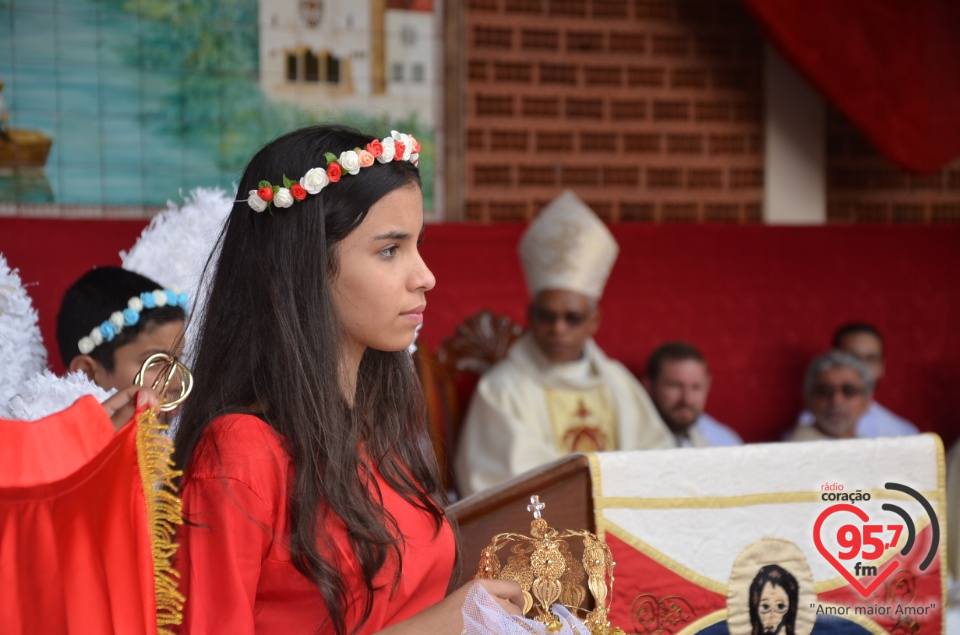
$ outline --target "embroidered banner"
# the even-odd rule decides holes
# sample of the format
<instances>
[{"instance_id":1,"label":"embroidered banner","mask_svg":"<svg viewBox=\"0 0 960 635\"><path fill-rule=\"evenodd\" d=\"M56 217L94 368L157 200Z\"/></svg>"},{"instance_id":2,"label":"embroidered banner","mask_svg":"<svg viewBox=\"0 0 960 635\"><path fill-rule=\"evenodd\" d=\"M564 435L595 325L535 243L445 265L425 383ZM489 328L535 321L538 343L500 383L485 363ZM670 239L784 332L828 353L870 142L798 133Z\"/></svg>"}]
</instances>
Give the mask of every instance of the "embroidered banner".
<instances>
[{"instance_id":1,"label":"embroidered banner","mask_svg":"<svg viewBox=\"0 0 960 635\"><path fill-rule=\"evenodd\" d=\"M631 632L653 635L740 634L803 635L829 633L939 633L943 631L945 584L945 505L943 448L938 436L924 435L908 438L758 445L724 448L590 454L594 490L597 533L609 544L616 562L611 623Z\"/></svg>"}]
</instances>

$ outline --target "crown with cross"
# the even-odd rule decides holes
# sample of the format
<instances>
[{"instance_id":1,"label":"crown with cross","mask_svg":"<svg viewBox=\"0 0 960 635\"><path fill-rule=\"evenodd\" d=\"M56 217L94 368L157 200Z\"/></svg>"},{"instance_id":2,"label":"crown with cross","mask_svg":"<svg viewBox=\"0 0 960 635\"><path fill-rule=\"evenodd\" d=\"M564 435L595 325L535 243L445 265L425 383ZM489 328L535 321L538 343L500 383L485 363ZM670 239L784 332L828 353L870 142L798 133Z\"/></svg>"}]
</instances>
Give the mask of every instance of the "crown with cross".
<instances>
[{"instance_id":1,"label":"crown with cross","mask_svg":"<svg viewBox=\"0 0 960 635\"><path fill-rule=\"evenodd\" d=\"M583 621L593 635L623 635L624 631L609 624L608 617L613 588L613 569L615 564L608 546L588 531L567 529L560 531L550 527L541 515L546 505L535 494L526 509L533 514L530 537L513 533L504 533L494 536L488 546L483 549L476 578L515 580L520 585L524 599L523 615L530 616L547 626L549 632L561 629L561 624L549 608L556 603L561 604ZM582 542L582 556L578 561L567 542L571 538L579 538ZM503 548L510 548L506 565L502 565L497 553ZM592 597L594 609L588 610L583 606L588 591Z\"/></svg>"}]
</instances>

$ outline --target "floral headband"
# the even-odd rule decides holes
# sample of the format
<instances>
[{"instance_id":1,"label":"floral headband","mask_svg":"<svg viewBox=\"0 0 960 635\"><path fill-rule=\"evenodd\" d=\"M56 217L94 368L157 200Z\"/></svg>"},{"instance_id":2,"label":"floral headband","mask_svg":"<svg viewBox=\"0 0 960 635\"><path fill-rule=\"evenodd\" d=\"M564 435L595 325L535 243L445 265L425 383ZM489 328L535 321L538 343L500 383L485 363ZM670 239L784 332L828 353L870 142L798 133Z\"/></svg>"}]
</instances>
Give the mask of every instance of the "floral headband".
<instances>
[{"instance_id":1,"label":"floral headband","mask_svg":"<svg viewBox=\"0 0 960 635\"><path fill-rule=\"evenodd\" d=\"M328 162L326 168L312 168L296 183L283 174L283 186L274 185L264 180L259 182L259 189L249 191L247 202L254 211L259 213L269 209L273 205L279 208L290 208L294 202L304 200L308 194L317 194L329 184L338 182L344 174L357 175L361 168L368 168L376 162L385 163L392 161L409 161L417 166L421 144L411 135L394 131L382 140L374 139L362 149L358 147L340 153L339 157L329 152L323 153Z\"/></svg>"},{"instance_id":2,"label":"floral headband","mask_svg":"<svg viewBox=\"0 0 960 635\"><path fill-rule=\"evenodd\" d=\"M82 337L78 343L79 353L86 355L91 353L94 349L105 341L112 341L124 328L135 325L140 320L140 314L143 310L167 306L180 307L186 312L188 308L188 295L176 287L168 289L160 289L143 292L138 296L131 297L125 309L113 312L107 320L92 329L89 335Z\"/></svg>"}]
</instances>

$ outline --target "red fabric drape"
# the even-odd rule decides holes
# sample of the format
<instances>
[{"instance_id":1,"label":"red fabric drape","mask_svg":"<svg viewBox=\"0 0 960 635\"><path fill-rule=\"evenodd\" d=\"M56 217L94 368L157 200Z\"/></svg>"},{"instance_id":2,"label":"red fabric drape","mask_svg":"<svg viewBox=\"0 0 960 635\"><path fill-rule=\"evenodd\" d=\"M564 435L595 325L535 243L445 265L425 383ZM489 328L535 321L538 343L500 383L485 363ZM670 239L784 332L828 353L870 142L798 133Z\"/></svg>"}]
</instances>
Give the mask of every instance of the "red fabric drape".
<instances>
[{"instance_id":1,"label":"red fabric drape","mask_svg":"<svg viewBox=\"0 0 960 635\"><path fill-rule=\"evenodd\" d=\"M128 424L116 436L99 434L105 413L92 397L85 397L63 412L33 423L14 422L0 419L0 448L28 447L33 451L30 457L47 456L45 463L61 462L60 468L75 468L67 475L49 472L50 466L32 460L19 464L0 463L0 632L7 634L31 634L76 635L94 633L145 635L157 633L152 552L142 482L139 475L136 441L137 424ZM73 442L86 435L90 442L78 445Z\"/></svg>"},{"instance_id":2,"label":"red fabric drape","mask_svg":"<svg viewBox=\"0 0 960 635\"><path fill-rule=\"evenodd\" d=\"M54 482L67 477L96 456L114 437L113 423L93 396L86 396L75 402L70 408L35 422L0 420L0 440L0 488L25 487Z\"/></svg>"},{"instance_id":3,"label":"red fabric drape","mask_svg":"<svg viewBox=\"0 0 960 635\"><path fill-rule=\"evenodd\" d=\"M56 318L62 297L68 287L84 273L94 266L121 265L119 251L132 249L148 220L75 220L14 217L0 219L0 253L4 254L10 267L17 268L39 315L39 324L48 353L48 363L55 374L64 372L56 339Z\"/></svg>"},{"instance_id":4,"label":"red fabric drape","mask_svg":"<svg viewBox=\"0 0 960 635\"><path fill-rule=\"evenodd\" d=\"M652 348L670 339L687 339L702 349L714 375L707 411L751 441L774 441L793 424L801 406L803 374L811 358L828 347L831 332L844 321L863 320L875 323L886 336L887 368L876 395L879 402L924 430L940 433L948 445L957 439L960 398L960 335L953 316L960 315L960 260L956 256L960 226L875 225L806 227L691 225L653 225L622 223L611 227L621 249L602 300L603 318L596 340L607 353L641 376ZM523 225L428 224L421 253L439 282L429 294L422 338L435 352L466 318L485 308L524 324L527 295L516 247ZM95 263L107 261L121 249L130 249L141 228L122 221L66 221L0 218L0 248L12 266L21 268L22 278L41 313L41 325L47 346L56 349L51 330L66 282L61 269L73 266L69 281ZM82 232L111 238L109 242L75 240L71 251L65 243ZM127 243L120 240L120 229L131 232Z\"/></svg>"},{"instance_id":5,"label":"red fabric drape","mask_svg":"<svg viewBox=\"0 0 960 635\"><path fill-rule=\"evenodd\" d=\"M870 139L886 157L909 170L935 172L960 155L960 41L955 32L960 25L960 3L955 0L926 0L922 2L896 0L743 0L784 56Z\"/></svg>"}]
</instances>

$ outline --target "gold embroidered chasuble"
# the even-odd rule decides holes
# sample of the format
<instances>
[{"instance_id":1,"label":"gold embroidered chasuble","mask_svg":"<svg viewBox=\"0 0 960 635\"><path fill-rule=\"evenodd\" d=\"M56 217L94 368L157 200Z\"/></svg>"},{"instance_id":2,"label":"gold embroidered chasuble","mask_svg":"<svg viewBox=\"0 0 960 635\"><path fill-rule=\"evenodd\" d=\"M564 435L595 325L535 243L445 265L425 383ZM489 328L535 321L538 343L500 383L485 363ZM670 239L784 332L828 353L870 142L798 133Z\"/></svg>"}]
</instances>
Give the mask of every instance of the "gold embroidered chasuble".
<instances>
[{"instance_id":1,"label":"gold embroidered chasuble","mask_svg":"<svg viewBox=\"0 0 960 635\"><path fill-rule=\"evenodd\" d=\"M676 443L640 383L622 364L608 358L592 340L588 340L583 359L573 363L553 364L541 353L529 335L524 335L512 347L507 357L481 378L470 404L461 431L454 463L459 493L463 496L485 489L574 451L648 449L674 447Z\"/></svg>"}]
</instances>

